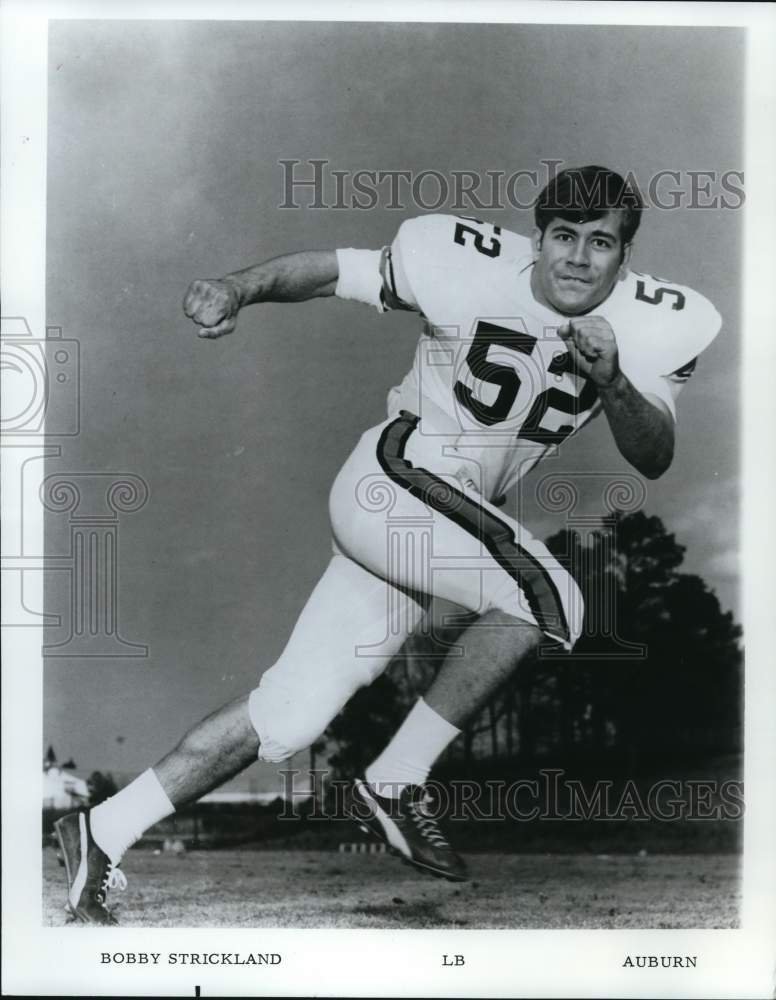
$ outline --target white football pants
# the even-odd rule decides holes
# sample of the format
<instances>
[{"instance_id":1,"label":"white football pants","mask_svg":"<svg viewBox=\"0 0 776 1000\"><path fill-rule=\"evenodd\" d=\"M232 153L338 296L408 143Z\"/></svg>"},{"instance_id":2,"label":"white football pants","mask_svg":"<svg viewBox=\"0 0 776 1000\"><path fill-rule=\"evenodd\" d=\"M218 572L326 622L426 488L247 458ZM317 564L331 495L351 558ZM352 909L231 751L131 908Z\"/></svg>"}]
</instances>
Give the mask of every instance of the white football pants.
<instances>
[{"instance_id":1,"label":"white football pants","mask_svg":"<svg viewBox=\"0 0 776 1000\"><path fill-rule=\"evenodd\" d=\"M478 614L497 607L519 621L537 625L554 642L569 650L581 631L582 599L575 582L541 543L454 475L436 472L419 464L420 451L415 442L419 419L405 412L364 434L340 472L330 493L330 512L336 552L302 612L281 658L263 676L250 698L250 716L261 740L260 758L274 762L285 760L317 739L358 688L374 681L419 624L428 597L439 597Z\"/></svg>"}]
</instances>

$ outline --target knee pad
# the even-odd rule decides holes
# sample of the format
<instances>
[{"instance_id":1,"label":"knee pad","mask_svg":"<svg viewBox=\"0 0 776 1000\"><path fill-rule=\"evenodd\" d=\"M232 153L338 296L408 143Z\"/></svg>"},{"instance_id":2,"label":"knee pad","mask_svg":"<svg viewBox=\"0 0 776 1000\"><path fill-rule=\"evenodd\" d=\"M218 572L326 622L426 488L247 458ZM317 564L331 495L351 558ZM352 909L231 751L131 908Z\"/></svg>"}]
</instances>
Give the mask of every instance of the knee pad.
<instances>
[{"instance_id":1,"label":"knee pad","mask_svg":"<svg viewBox=\"0 0 776 1000\"><path fill-rule=\"evenodd\" d=\"M372 680L355 660L325 677L291 676L281 661L264 674L258 687L252 691L249 700L249 716L260 740L259 759L271 763L279 763L308 748L325 730L355 692Z\"/></svg>"}]
</instances>

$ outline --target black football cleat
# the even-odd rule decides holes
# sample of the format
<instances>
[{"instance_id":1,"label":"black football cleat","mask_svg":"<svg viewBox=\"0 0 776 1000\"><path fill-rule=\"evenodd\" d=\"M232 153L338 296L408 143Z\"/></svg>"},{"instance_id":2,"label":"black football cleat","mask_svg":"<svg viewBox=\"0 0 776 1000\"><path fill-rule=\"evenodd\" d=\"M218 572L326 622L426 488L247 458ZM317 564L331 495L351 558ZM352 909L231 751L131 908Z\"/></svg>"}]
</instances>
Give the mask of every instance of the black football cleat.
<instances>
[{"instance_id":1,"label":"black football cleat","mask_svg":"<svg viewBox=\"0 0 776 1000\"><path fill-rule=\"evenodd\" d=\"M126 889L126 879L121 869L111 863L110 859L99 847L92 836L87 812L68 814L53 825L62 853L68 881L68 898L65 908L74 920L85 924L98 925L116 925L118 921L106 905L108 889Z\"/></svg>"},{"instance_id":2,"label":"black football cleat","mask_svg":"<svg viewBox=\"0 0 776 1000\"><path fill-rule=\"evenodd\" d=\"M405 786L398 799L380 797L368 783L356 779L351 788L346 807L347 814L365 831L385 843L391 853L400 857L404 862L430 874L452 881L467 881L468 874L465 862L453 849L442 834L433 815L429 810L430 798L423 786Z\"/></svg>"}]
</instances>

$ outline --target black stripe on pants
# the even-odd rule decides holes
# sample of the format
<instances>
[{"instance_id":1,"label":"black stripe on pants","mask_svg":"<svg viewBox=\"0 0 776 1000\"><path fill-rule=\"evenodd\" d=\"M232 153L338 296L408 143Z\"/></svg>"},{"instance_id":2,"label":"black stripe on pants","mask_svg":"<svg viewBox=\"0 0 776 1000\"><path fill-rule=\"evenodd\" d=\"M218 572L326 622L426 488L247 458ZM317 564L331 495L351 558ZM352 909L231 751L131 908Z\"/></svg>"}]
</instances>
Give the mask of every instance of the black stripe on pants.
<instances>
[{"instance_id":1,"label":"black stripe on pants","mask_svg":"<svg viewBox=\"0 0 776 1000\"><path fill-rule=\"evenodd\" d=\"M519 545L510 526L466 495L424 468L416 468L403 457L407 442L421 419L403 410L400 416L384 429L377 446L377 458L381 467L391 480L426 505L449 519L483 544L497 564L513 578L526 596L530 609L542 631L554 639L570 643L570 632L558 591L552 578L533 555Z\"/></svg>"}]
</instances>

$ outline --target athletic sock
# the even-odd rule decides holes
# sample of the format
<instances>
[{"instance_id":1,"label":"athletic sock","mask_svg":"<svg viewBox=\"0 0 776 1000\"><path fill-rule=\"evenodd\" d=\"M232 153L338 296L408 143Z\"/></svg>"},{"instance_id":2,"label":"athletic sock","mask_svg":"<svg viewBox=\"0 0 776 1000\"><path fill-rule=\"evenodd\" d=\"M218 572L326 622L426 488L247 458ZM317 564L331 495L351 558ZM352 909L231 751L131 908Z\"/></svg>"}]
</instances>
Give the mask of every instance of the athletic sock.
<instances>
[{"instance_id":1,"label":"athletic sock","mask_svg":"<svg viewBox=\"0 0 776 1000\"><path fill-rule=\"evenodd\" d=\"M434 762L460 731L431 708L420 698L384 751L366 770L366 779L379 796L398 799L405 786L424 784Z\"/></svg>"},{"instance_id":2,"label":"athletic sock","mask_svg":"<svg viewBox=\"0 0 776 1000\"><path fill-rule=\"evenodd\" d=\"M118 864L126 850L140 838L146 830L161 820L174 813L175 809L153 770L148 769L115 795L90 810L89 819L92 834L96 843L114 864Z\"/></svg>"}]
</instances>

